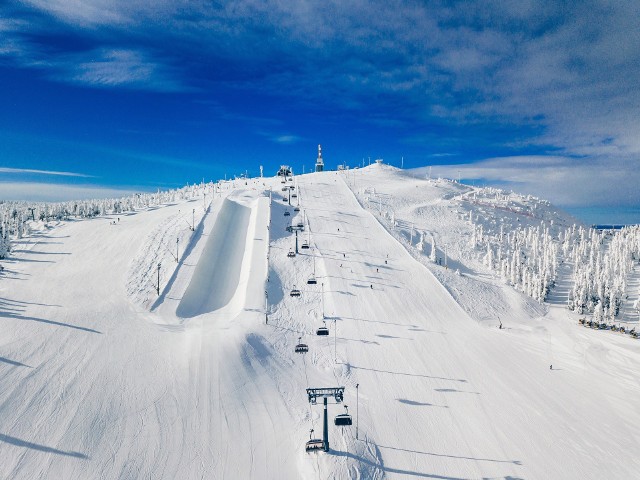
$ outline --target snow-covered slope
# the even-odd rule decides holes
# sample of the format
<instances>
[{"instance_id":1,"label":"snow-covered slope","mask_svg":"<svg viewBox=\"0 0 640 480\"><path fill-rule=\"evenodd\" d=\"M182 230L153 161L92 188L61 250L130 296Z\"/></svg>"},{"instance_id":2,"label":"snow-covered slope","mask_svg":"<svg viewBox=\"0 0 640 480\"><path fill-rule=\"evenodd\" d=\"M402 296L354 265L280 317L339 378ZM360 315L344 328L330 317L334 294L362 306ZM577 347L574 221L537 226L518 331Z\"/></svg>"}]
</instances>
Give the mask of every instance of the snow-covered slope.
<instances>
[{"instance_id":1,"label":"snow-covered slope","mask_svg":"<svg viewBox=\"0 0 640 480\"><path fill-rule=\"evenodd\" d=\"M284 203L279 179L254 179L216 196L194 231L182 232L179 262L162 260L160 297L153 299L156 264L175 241L177 218L194 207L186 201L122 216L114 226L109 218L64 223L27 240L7 264L0 285L0 477L5 478L531 478L634 478L640 464L635 452L640 415L634 405L640 391L639 344L632 339L584 329L560 306L543 307L490 276L468 252L468 215L493 215L485 206L465 200L465 186L414 179L378 166L352 173L327 172L296 177L301 212ZM306 387L340 387L358 428L329 426L330 453L306 454L303 447L311 428L321 437L322 405L309 405ZM435 265L408 243L412 222L416 229L432 232L441 255L446 245L447 265ZM299 221L307 225L298 242L309 239L312 246L289 258L296 237L284 228ZM396 227L379 212L382 200L398 222ZM310 347L306 355L293 353L299 337ZM327 325L330 336L316 337L316 328ZM343 412L341 405L329 404L330 417ZM295 285L302 292L299 298L288 295ZM306 284L315 269L317 285ZM522 214L498 209L501 216ZM496 329L498 315L506 328Z\"/></svg>"}]
</instances>

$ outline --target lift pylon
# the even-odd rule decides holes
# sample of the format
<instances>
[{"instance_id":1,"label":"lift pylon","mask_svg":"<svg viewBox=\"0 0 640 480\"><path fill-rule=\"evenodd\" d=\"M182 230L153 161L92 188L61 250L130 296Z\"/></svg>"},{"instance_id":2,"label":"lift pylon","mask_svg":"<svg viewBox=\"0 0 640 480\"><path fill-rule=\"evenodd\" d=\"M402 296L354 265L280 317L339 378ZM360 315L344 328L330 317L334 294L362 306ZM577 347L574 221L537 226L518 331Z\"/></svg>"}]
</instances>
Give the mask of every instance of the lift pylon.
<instances>
[{"instance_id":1,"label":"lift pylon","mask_svg":"<svg viewBox=\"0 0 640 480\"><path fill-rule=\"evenodd\" d=\"M306 390L308 395L309 403L313 405L317 404L318 398L322 398L324 407L323 434L323 450L328 453L329 449L328 426L328 398L333 397L337 403L341 403L343 400L345 387L338 387L336 388L307 388Z\"/></svg>"}]
</instances>

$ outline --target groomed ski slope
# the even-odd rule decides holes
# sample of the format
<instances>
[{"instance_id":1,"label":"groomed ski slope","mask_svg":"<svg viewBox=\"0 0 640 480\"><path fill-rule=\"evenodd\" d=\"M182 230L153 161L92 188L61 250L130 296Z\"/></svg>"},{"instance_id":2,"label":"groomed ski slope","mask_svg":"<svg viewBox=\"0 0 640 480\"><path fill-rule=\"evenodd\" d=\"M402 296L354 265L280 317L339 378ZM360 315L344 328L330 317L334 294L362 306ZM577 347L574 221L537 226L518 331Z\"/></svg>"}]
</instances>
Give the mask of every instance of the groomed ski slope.
<instances>
[{"instance_id":1,"label":"groomed ski slope","mask_svg":"<svg viewBox=\"0 0 640 480\"><path fill-rule=\"evenodd\" d=\"M0 478L437 478L634 478L640 466L636 452L640 419L635 403L639 397L638 345L629 339L580 328L563 309L552 307L545 316L525 318L512 293L506 295L517 318L503 331L472 319L425 266L415 260L357 201L341 173L329 172L296 177L302 212L296 216L282 200L279 179L257 179L215 199L151 312L127 296L131 267L146 249L147 234L185 205L171 205L122 217L114 227L104 219L65 223L24 244L0 281ZM308 405L305 388L345 386L345 402L353 416L358 409L358 429L330 426L331 453L305 454L303 448L311 427L320 438L322 407ZM312 248L288 259L295 238L284 227L303 218L305 212L310 230L300 234L299 241L310 238ZM322 289L329 338L313 335L322 322ZM310 347L305 356L292 352L300 336ZM288 296L294 284L303 291L300 299ZM318 285L306 285L315 265ZM331 416L342 412L342 405L330 405ZM267 325L264 310L265 290L269 300Z\"/></svg>"}]
</instances>

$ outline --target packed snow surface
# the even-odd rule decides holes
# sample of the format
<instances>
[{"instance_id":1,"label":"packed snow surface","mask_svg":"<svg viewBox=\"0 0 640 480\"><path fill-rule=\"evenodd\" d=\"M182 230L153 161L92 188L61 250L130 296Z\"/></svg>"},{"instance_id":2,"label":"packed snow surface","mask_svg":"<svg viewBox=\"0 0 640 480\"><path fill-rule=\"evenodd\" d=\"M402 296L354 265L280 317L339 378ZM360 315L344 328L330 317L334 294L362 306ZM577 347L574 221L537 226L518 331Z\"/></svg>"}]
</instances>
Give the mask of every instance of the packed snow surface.
<instances>
[{"instance_id":1,"label":"packed snow surface","mask_svg":"<svg viewBox=\"0 0 640 480\"><path fill-rule=\"evenodd\" d=\"M113 218L64 222L20 240L0 279L0 478L186 478L336 478L535 479L636 478L640 463L636 450L639 443L640 343L629 337L582 328L566 307L534 303L485 271L467 250L469 212L490 226L498 214L509 222L569 221L542 202L529 207L506 200L499 209L468 195L468 187L418 178L378 165L355 172L322 172L295 177L297 198L289 206L279 178L244 180L207 196L207 204L186 200ZM305 453L304 446L313 427L313 438L322 438L322 404L309 405L306 388L345 387L343 404L329 403L329 452ZM345 403L354 419L352 427L334 427L333 416L344 412ZM432 238L446 265L430 262L428 245ZM303 224L296 254L296 236L285 227ZM293 353L299 339L310 347L307 354ZM414 228L424 233L419 250L411 232ZM329 327L330 336L315 336L320 326ZM199 219L192 231L186 229L196 211ZM160 294L155 294L159 262Z\"/></svg>"}]
</instances>

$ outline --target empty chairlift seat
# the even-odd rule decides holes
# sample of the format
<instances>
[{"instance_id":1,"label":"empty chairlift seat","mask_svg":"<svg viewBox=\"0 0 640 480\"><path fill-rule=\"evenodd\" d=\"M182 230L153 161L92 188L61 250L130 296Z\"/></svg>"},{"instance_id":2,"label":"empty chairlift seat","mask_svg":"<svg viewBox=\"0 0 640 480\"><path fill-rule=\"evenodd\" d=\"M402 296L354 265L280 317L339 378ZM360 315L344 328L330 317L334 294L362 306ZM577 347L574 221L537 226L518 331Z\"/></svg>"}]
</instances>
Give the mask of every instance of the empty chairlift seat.
<instances>
[{"instance_id":1,"label":"empty chairlift seat","mask_svg":"<svg viewBox=\"0 0 640 480\"><path fill-rule=\"evenodd\" d=\"M348 408L345 404L345 413L337 415L334 420L334 424L337 426L351 426L352 424L352 418L350 414L348 412Z\"/></svg>"},{"instance_id":2,"label":"empty chairlift seat","mask_svg":"<svg viewBox=\"0 0 640 480\"><path fill-rule=\"evenodd\" d=\"M299 212L300 210L300 208L296 206L294 209L294 212Z\"/></svg>"},{"instance_id":3,"label":"empty chairlift seat","mask_svg":"<svg viewBox=\"0 0 640 480\"><path fill-rule=\"evenodd\" d=\"M317 279L313 276L308 279L307 284L313 285L317 284Z\"/></svg>"},{"instance_id":4,"label":"empty chairlift seat","mask_svg":"<svg viewBox=\"0 0 640 480\"><path fill-rule=\"evenodd\" d=\"M285 216L290 216L290 212L287 210L285 210L284 215Z\"/></svg>"},{"instance_id":5,"label":"empty chairlift seat","mask_svg":"<svg viewBox=\"0 0 640 480\"><path fill-rule=\"evenodd\" d=\"M316 334L319 336L328 336L329 334L329 330L326 326L326 323L324 326L317 329Z\"/></svg>"},{"instance_id":6,"label":"empty chairlift seat","mask_svg":"<svg viewBox=\"0 0 640 480\"><path fill-rule=\"evenodd\" d=\"M304 241L301 246L302 249L309 249L309 244L305 241Z\"/></svg>"},{"instance_id":7,"label":"empty chairlift seat","mask_svg":"<svg viewBox=\"0 0 640 480\"><path fill-rule=\"evenodd\" d=\"M291 290L290 295L292 297L299 297L301 296L301 292L299 289L298 290L294 284L294 288Z\"/></svg>"}]
</instances>

